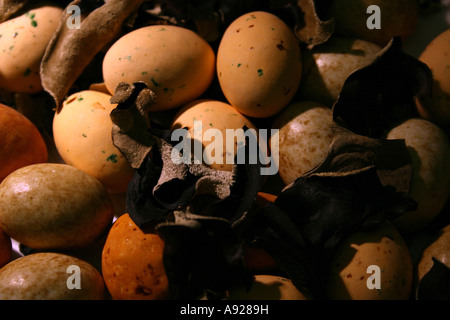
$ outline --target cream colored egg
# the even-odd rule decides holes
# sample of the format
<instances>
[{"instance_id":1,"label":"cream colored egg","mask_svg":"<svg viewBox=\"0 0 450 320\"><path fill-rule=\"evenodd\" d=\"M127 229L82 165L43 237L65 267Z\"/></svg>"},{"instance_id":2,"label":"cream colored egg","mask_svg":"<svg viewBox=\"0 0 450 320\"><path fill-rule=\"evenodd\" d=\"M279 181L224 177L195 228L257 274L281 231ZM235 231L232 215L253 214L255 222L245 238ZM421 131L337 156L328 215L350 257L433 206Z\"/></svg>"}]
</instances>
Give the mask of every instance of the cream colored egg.
<instances>
[{"instance_id":1,"label":"cream colored egg","mask_svg":"<svg viewBox=\"0 0 450 320\"><path fill-rule=\"evenodd\" d=\"M230 104L240 112L247 116L260 118L269 117L277 113L290 102L297 90L301 80L302 64L300 47L295 35L285 22L271 13L258 11L245 14L238 18L229 25L221 40L217 55L217 74L223 93Z\"/></svg>"},{"instance_id":2,"label":"cream colored egg","mask_svg":"<svg viewBox=\"0 0 450 320\"><path fill-rule=\"evenodd\" d=\"M113 124L109 113L118 106L110 103L111 95L91 90L85 90L71 95L63 102L61 110L55 114L53 121L53 134L56 147L64 162L84 171L96 178L112 193L122 193L126 192L128 184L134 174L134 170L113 143L112 138L112 130Z\"/></svg>"},{"instance_id":3,"label":"cream colored egg","mask_svg":"<svg viewBox=\"0 0 450 320\"><path fill-rule=\"evenodd\" d=\"M257 136L256 127L248 118L238 112L230 105L224 102L213 100L196 100L182 108L177 114L172 123L172 129L187 129L189 133L190 141L193 141L192 146L188 148L197 160L193 159L192 162L197 161L209 165L213 169L231 171L238 148L243 146L245 134L249 134L253 137ZM252 131L244 131L244 127L254 130Z\"/></svg>"},{"instance_id":4,"label":"cream colored egg","mask_svg":"<svg viewBox=\"0 0 450 320\"><path fill-rule=\"evenodd\" d=\"M284 277L272 275L255 275L251 286L248 291L243 285L229 290L227 298L229 300L310 300L311 298L308 294L304 294L296 288L290 279Z\"/></svg>"},{"instance_id":5,"label":"cream colored egg","mask_svg":"<svg viewBox=\"0 0 450 320\"><path fill-rule=\"evenodd\" d=\"M386 137L389 139L404 139L411 156L413 168L410 190L411 197L418 203L418 208L414 211L410 211L393 221L397 227L401 232L411 233L419 230L425 227L431 223L441 211L448 199L450 192L450 145L447 137L443 131L436 125L427 120L421 119L410 119L391 130Z\"/></svg>"},{"instance_id":6,"label":"cream colored egg","mask_svg":"<svg viewBox=\"0 0 450 320\"><path fill-rule=\"evenodd\" d=\"M432 94L430 101L418 101L418 107L421 115L439 124L444 125L450 124L450 29L447 29L431 41L422 53L419 58L423 62L431 69L433 81Z\"/></svg>"},{"instance_id":7,"label":"cream colored egg","mask_svg":"<svg viewBox=\"0 0 450 320\"><path fill-rule=\"evenodd\" d=\"M47 46L50 40L57 28L61 17L63 13L63 9L55 5L33 5L29 10L22 14L0 24L0 88L13 92L30 93L36 93L43 90L40 77L40 64Z\"/></svg>"},{"instance_id":8,"label":"cream colored egg","mask_svg":"<svg viewBox=\"0 0 450 320\"><path fill-rule=\"evenodd\" d=\"M299 89L298 95L301 100L308 100L317 101L331 108L339 95L347 78L355 71L360 68L364 67L371 63L382 48L375 44L363 40L351 38L346 38L334 36L325 43L310 49L303 50L303 73L302 82Z\"/></svg>"},{"instance_id":9,"label":"cream colored egg","mask_svg":"<svg viewBox=\"0 0 450 320\"><path fill-rule=\"evenodd\" d=\"M0 185L0 226L11 238L28 247L35 249L54 249L83 248L93 243L103 235L112 222L114 211L112 200L103 185L97 180L83 171L65 164L46 163L32 165L21 168L10 174Z\"/></svg>"},{"instance_id":10,"label":"cream colored egg","mask_svg":"<svg viewBox=\"0 0 450 320\"><path fill-rule=\"evenodd\" d=\"M290 104L275 117L272 127L279 130L271 137L270 146L278 143L278 168L279 174L286 186L302 175L311 170L322 162L327 156L329 147L333 138L332 126L334 122L331 109L319 103L308 101L303 101Z\"/></svg>"},{"instance_id":11,"label":"cream colored egg","mask_svg":"<svg viewBox=\"0 0 450 320\"><path fill-rule=\"evenodd\" d=\"M360 231L353 234L340 242L331 260L329 268L330 272L326 287L328 298L335 300L407 300L410 296L413 280L413 267L411 257L406 243L394 226L388 221L373 230Z\"/></svg>"},{"instance_id":12,"label":"cream colored egg","mask_svg":"<svg viewBox=\"0 0 450 320\"><path fill-rule=\"evenodd\" d=\"M112 95L117 85L121 82L133 83L139 81L145 82L156 95L156 103L151 110L158 111L176 108L188 103L197 98L206 91L212 82L215 74L215 54L210 45L196 33L188 29L176 26L162 25L152 25L135 30L125 35L113 44L104 57L103 66L103 77L107 88Z\"/></svg>"},{"instance_id":13,"label":"cream colored egg","mask_svg":"<svg viewBox=\"0 0 450 320\"><path fill-rule=\"evenodd\" d=\"M18 258L8 264L0 270L0 300L103 300L105 297L105 289L103 280L100 272L91 265L83 260L68 255L48 252L49 253L37 253Z\"/></svg>"}]
</instances>

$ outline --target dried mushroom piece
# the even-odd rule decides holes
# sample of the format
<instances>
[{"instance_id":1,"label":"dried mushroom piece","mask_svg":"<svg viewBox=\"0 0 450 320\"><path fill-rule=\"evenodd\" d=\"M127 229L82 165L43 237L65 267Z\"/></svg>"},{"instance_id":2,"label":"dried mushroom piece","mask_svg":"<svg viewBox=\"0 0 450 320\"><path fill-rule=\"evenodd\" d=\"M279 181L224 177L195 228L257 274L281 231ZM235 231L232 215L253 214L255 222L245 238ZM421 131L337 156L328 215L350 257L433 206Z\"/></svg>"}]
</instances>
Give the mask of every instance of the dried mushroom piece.
<instances>
[{"instance_id":1,"label":"dried mushroom piece","mask_svg":"<svg viewBox=\"0 0 450 320\"><path fill-rule=\"evenodd\" d=\"M389 130L405 120L418 116L417 110L414 102L415 98L429 97L431 93L432 77L430 69L418 59L403 52L400 38L396 37L384 48L370 65L357 70L348 77L333 108L334 120L358 134L375 138L381 138L386 135Z\"/></svg>"},{"instance_id":2,"label":"dried mushroom piece","mask_svg":"<svg viewBox=\"0 0 450 320\"><path fill-rule=\"evenodd\" d=\"M172 299L182 300L191 299L198 299L206 296L209 299L221 299L230 287L250 281L250 275L246 272L243 260L243 245L227 220L215 217L198 216L181 212L177 216L174 223L166 223L158 225L156 230L165 243L164 254L164 267L169 280L169 294Z\"/></svg>"},{"instance_id":3,"label":"dried mushroom piece","mask_svg":"<svg viewBox=\"0 0 450 320\"><path fill-rule=\"evenodd\" d=\"M318 10L318 7L322 6L326 6L326 2L322 1L306 0L297 0L295 5L291 5L291 8L295 8L296 14L295 24L293 29L298 39L302 42L312 47L326 42L334 34L334 19L322 20L318 12L323 10Z\"/></svg>"},{"instance_id":4,"label":"dried mushroom piece","mask_svg":"<svg viewBox=\"0 0 450 320\"><path fill-rule=\"evenodd\" d=\"M20 11L28 2L28 0L0 0L0 23L5 21L7 20L16 13Z\"/></svg>"},{"instance_id":5,"label":"dried mushroom piece","mask_svg":"<svg viewBox=\"0 0 450 320\"><path fill-rule=\"evenodd\" d=\"M414 297L418 300L450 300L450 268L446 265L437 259L438 258L432 257L433 263L431 268L422 278L419 282L416 289L416 297Z\"/></svg>"},{"instance_id":6,"label":"dried mushroom piece","mask_svg":"<svg viewBox=\"0 0 450 320\"><path fill-rule=\"evenodd\" d=\"M411 157L404 140L392 140L376 139L356 134L348 129L338 126L332 128L334 137L331 144L326 157L317 167L304 175L324 175L337 176L350 174L373 167L375 167L379 178L383 186L391 188L397 192L409 193L412 173L412 162Z\"/></svg>"},{"instance_id":7,"label":"dried mushroom piece","mask_svg":"<svg viewBox=\"0 0 450 320\"><path fill-rule=\"evenodd\" d=\"M122 153L132 167L136 169L140 167L147 156L151 151L156 142L155 137L148 131L151 127L149 116L149 112L155 101L156 96L148 87L144 82L137 82L133 84L121 83L116 87L115 92L110 101L113 104L117 104L117 107L111 112L110 117L113 123L112 134L113 143Z\"/></svg>"},{"instance_id":8,"label":"dried mushroom piece","mask_svg":"<svg viewBox=\"0 0 450 320\"><path fill-rule=\"evenodd\" d=\"M124 22L145 0L128 0L124 1L112 0L103 3L103 4L87 0L75 0L67 6L77 5L81 10L81 25L77 28L69 28L67 22L71 17L73 13L66 10L61 18L59 26L57 30L51 39L43 58L40 71L43 87L53 97L57 109L74 83L93 59L104 47L118 36Z\"/></svg>"},{"instance_id":9,"label":"dried mushroom piece","mask_svg":"<svg viewBox=\"0 0 450 320\"><path fill-rule=\"evenodd\" d=\"M411 159L403 140L381 140L358 135L337 125L334 129L335 135L327 156L322 163L312 170L301 176L282 190L273 204L269 204L259 211L253 219L254 223L244 232L246 241L264 248L274 257L280 267L300 290L308 290L317 298L324 298L325 271L334 250L343 238L355 232L374 227L388 220L392 220L411 210L415 210L417 205L408 194L411 176Z\"/></svg>"}]
</instances>

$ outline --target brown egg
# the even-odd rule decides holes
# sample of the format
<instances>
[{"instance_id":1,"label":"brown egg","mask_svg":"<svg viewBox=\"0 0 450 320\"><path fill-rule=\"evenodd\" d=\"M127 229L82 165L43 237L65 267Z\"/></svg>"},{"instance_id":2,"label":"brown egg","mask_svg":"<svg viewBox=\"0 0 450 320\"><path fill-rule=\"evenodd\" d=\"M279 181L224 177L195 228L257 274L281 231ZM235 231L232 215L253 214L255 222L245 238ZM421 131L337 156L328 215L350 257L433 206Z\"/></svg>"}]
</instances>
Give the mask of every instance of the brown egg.
<instances>
[{"instance_id":1,"label":"brown egg","mask_svg":"<svg viewBox=\"0 0 450 320\"><path fill-rule=\"evenodd\" d=\"M388 44L392 37L399 36L404 40L408 38L414 31L418 22L419 16L419 1L413 0L333 0L330 5L329 12L330 17L334 18L335 24L335 32L341 35L359 38L384 46ZM371 5L376 5L379 9L379 29L375 28L370 29L367 25L373 23L372 18L376 18L376 11L368 10Z\"/></svg>"},{"instance_id":2,"label":"brown egg","mask_svg":"<svg viewBox=\"0 0 450 320\"><path fill-rule=\"evenodd\" d=\"M413 268L410 253L403 238L394 226L387 221L374 230L357 232L342 241L338 246L330 263L330 272L326 288L328 297L333 300L408 300L412 288L413 276Z\"/></svg>"},{"instance_id":3,"label":"brown egg","mask_svg":"<svg viewBox=\"0 0 450 320\"><path fill-rule=\"evenodd\" d=\"M134 222L126 212L116 220L107 237L102 254L102 271L105 283L113 300L159 300L168 298L168 282L163 263L163 256L164 242L157 234L141 230Z\"/></svg>"},{"instance_id":4,"label":"brown egg","mask_svg":"<svg viewBox=\"0 0 450 320\"><path fill-rule=\"evenodd\" d=\"M294 103L288 106L275 117L272 127L280 130L271 137L270 145L278 144L278 162L279 174L286 186L305 173L311 170L325 159L328 153L328 150L333 138L333 134L332 130L333 118L331 109L319 103L308 101L304 101Z\"/></svg>"},{"instance_id":5,"label":"brown egg","mask_svg":"<svg viewBox=\"0 0 450 320\"><path fill-rule=\"evenodd\" d=\"M57 253L45 252L47 253L37 253L18 258L12 261L0 269L0 300L103 300L105 297L104 283L101 274L91 265L83 260L68 255Z\"/></svg>"},{"instance_id":6,"label":"brown egg","mask_svg":"<svg viewBox=\"0 0 450 320\"><path fill-rule=\"evenodd\" d=\"M413 168L410 189L410 195L418 204L418 209L406 213L393 221L396 227L403 233L412 233L420 230L431 223L442 210L448 199L450 194L450 143L447 136L438 126L427 120L423 119L410 119L401 124L390 131L387 136L388 139L404 139L407 147L411 156Z\"/></svg>"},{"instance_id":7,"label":"brown egg","mask_svg":"<svg viewBox=\"0 0 450 320\"><path fill-rule=\"evenodd\" d=\"M450 28L440 34L430 42L420 56L419 59L427 65L431 70L433 79L432 94L431 99L422 100L417 102L418 109L422 116L440 125L450 125Z\"/></svg>"},{"instance_id":8,"label":"brown egg","mask_svg":"<svg viewBox=\"0 0 450 320\"><path fill-rule=\"evenodd\" d=\"M100 238L111 225L114 212L112 201L104 186L96 179L84 172L66 164L50 163L44 163L27 166L19 169L10 174L0 185L0 226L11 238L28 247L35 249L69 249L82 248L88 246Z\"/></svg>"},{"instance_id":9,"label":"brown egg","mask_svg":"<svg viewBox=\"0 0 450 320\"><path fill-rule=\"evenodd\" d=\"M361 39L333 36L325 43L302 51L303 55L303 72L302 81L297 95L300 100L307 100L319 102L331 108L337 99L347 78L355 71L368 65L373 61L382 48L375 44Z\"/></svg>"},{"instance_id":10,"label":"brown egg","mask_svg":"<svg viewBox=\"0 0 450 320\"><path fill-rule=\"evenodd\" d=\"M229 300L308 300L312 299L308 295L303 293L296 288L290 279L284 277L272 275L255 275L251 286L249 290L243 286L240 286L229 290L227 298Z\"/></svg>"},{"instance_id":11,"label":"brown egg","mask_svg":"<svg viewBox=\"0 0 450 320\"><path fill-rule=\"evenodd\" d=\"M450 268L450 225L447 225L438 232L435 237L432 241L423 251L420 258L417 268L417 277L419 281L428 273L433 265L432 257L436 259Z\"/></svg>"}]
</instances>

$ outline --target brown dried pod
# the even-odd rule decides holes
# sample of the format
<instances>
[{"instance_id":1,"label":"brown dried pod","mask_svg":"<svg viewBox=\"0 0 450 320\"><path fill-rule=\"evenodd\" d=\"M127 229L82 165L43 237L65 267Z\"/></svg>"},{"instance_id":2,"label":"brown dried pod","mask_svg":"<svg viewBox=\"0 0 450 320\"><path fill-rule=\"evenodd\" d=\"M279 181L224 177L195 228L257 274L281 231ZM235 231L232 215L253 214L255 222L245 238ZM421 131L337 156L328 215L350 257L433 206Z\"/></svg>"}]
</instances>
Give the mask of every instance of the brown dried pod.
<instances>
[{"instance_id":1,"label":"brown dried pod","mask_svg":"<svg viewBox=\"0 0 450 320\"><path fill-rule=\"evenodd\" d=\"M81 22L79 26L73 28L69 28L68 23L69 19L73 18L73 12L67 9L61 18L59 26L48 46L42 61L40 70L43 87L53 98L57 107L59 106L75 81L82 73L92 60L105 46L116 38L120 31L124 22L139 6L145 0L129 0L125 1L111 0L106 2L98 8L93 8L90 1L82 0L75 0L69 4L68 8L72 6L79 6L81 13Z\"/></svg>"}]
</instances>

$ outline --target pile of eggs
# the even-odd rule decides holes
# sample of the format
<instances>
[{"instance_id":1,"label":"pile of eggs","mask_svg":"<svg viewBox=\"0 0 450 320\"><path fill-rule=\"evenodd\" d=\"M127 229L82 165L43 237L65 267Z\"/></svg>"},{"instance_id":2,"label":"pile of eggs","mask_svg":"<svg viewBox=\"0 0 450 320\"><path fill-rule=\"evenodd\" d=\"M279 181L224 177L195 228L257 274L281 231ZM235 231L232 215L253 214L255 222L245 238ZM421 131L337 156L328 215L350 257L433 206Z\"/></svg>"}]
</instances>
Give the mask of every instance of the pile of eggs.
<instances>
[{"instance_id":1,"label":"pile of eggs","mask_svg":"<svg viewBox=\"0 0 450 320\"><path fill-rule=\"evenodd\" d=\"M281 188L315 167L323 160L333 139L331 109L347 77L354 71L371 63L393 34L380 34L371 39L364 33L352 34L348 32L365 28L345 24L352 19L336 15L338 33L325 43L313 48L303 47L290 27L275 14L256 10L242 15L227 27L216 50L198 34L189 29L172 25L153 25L133 30L119 38L105 49L102 72L104 83L70 94L52 116L52 138L43 135L29 119L11 106L0 105L0 299L168 299L168 281L162 260L164 243L154 232L137 228L125 209L124 196L135 171L112 142L110 113L117 107L109 101L119 83L145 82L157 96L149 116L167 112L172 115L167 128L193 128L195 120L202 121L204 129L215 128L223 131L245 127L257 129L259 123L270 123L270 127L279 131L270 138L279 142L278 176L268 178L268 189L277 184ZM341 243L331 264L327 292L330 299L411 299L417 277L423 277L425 265L429 268L431 257L438 257L444 262L450 250L446 244L433 245L420 256L419 270L402 234L415 233L433 222L444 209L450 194L450 146L447 135L441 127L450 124L450 30L446 30L430 42L420 59L432 69L434 84L432 110L417 104L423 118L409 120L392 130L385 139L404 139L412 155L414 167L411 195L420 204L418 209L371 232L357 233ZM43 91L39 73L40 63L46 47L58 25L63 8L45 4L0 24L0 89L7 92L33 95ZM278 273L277 264L265 251L248 247L245 254L246 266L255 275L252 290L237 288L230 290L228 299L271 299L304 300L312 298L298 290L289 279ZM367 268L376 264L383 270L381 290L369 290ZM416 0L404 0L406 7L414 9L395 11L401 17L411 14L410 23L417 17ZM415 25L404 24L383 29L412 37ZM217 80L222 96L216 99L204 96ZM276 191L259 194L258 200L267 203L276 199ZM81 289L71 287L68 279L79 272ZM21 244L33 252L22 256L12 244ZM229 165L214 167L220 170L231 170ZM333 7L336 12L351 11L337 7ZM224 148L223 155L236 151Z\"/></svg>"}]
</instances>

